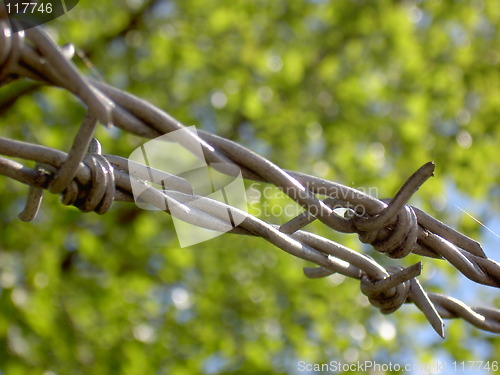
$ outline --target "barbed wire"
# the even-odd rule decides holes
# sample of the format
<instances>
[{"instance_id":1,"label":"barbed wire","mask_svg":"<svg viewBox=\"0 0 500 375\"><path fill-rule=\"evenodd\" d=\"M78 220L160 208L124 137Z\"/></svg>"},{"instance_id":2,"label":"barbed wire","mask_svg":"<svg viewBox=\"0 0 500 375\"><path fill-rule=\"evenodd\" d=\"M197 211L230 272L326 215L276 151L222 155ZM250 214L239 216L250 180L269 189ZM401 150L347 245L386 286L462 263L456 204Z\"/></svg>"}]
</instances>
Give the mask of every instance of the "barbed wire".
<instances>
[{"instance_id":1,"label":"barbed wire","mask_svg":"<svg viewBox=\"0 0 500 375\"><path fill-rule=\"evenodd\" d=\"M0 154L37 162L33 169L5 157L0 157L0 173L30 186L25 208L19 216L22 221L32 221L39 209L44 189L61 196L63 204L76 206L83 212L94 211L103 215L115 201L134 201L132 182L143 185L142 201L169 212L175 209L176 217L196 226L222 232L227 232L228 214L240 224L228 231L234 234L258 236L294 256L316 264L316 268L305 267L304 274L310 278L324 277L337 273L359 280L362 293L367 296L371 304L386 314L394 312L404 303L413 303L422 311L436 332L444 338L443 319L461 318L483 330L500 333L500 309L469 306L454 298L425 291L417 279L423 269L421 261L407 268L393 266L383 267L371 258L328 239L303 230L304 226L317 219L337 232L357 233L361 242L371 244L376 250L393 258L402 258L411 253L445 260L474 282L500 288L500 264L486 256L479 243L460 233L415 207L407 205L408 200L434 172L434 163L427 163L414 173L391 200L380 200L353 188L307 174L282 169L270 161L233 141L202 131L186 133L188 139L181 145L192 152L192 144L200 145L206 162L223 173L234 176L239 173L246 179L267 182L279 188L294 201L304 208L304 212L281 226L272 225L237 208L193 193L186 180L169 175L169 188L161 190L152 187L152 179L135 168L131 171L129 159L114 155L103 155L100 145L92 136L98 123L117 126L125 131L147 138L153 138L185 128L180 122L145 100L101 82L84 77L72 63L74 49L70 44L59 48L40 27L14 33L5 13L0 6L0 84L4 85L19 78L26 78L65 89L80 99L88 108L69 153L43 146L0 137ZM334 211L339 207L346 208L346 214L342 217ZM323 201L317 195L328 196ZM154 170L160 175L165 172Z\"/></svg>"}]
</instances>

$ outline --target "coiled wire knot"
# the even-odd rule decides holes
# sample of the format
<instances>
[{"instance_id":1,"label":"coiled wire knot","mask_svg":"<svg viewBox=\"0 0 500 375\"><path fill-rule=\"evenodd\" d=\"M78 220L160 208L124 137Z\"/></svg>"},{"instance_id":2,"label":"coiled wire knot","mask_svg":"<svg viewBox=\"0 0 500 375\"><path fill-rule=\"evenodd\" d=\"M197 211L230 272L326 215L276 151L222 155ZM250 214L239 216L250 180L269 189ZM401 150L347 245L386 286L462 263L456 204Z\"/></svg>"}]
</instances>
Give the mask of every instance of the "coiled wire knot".
<instances>
[{"instance_id":1,"label":"coiled wire knot","mask_svg":"<svg viewBox=\"0 0 500 375\"><path fill-rule=\"evenodd\" d=\"M427 179L433 175L434 163L429 161L416 171L405 183L392 200L381 200L388 205L380 211L367 214L365 206L350 201L340 202L345 204L345 208L351 209L353 203L358 209L347 211L341 225L335 229L349 233L358 233L361 242L372 244L375 249L393 258L402 258L408 255L418 246L417 242L419 230L419 226L414 209L406 204L412 196ZM316 219L308 210L280 226L280 231L290 234L295 232ZM331 197L326 199L324 203L330 206L338 204L338 199Z\"/></svg>"},{"instance_id":2,"label":"coiled wire knot","mask_svg":"<svg viewBox=\"0 0 500 375\"><path fill-rule=\"evenodd\" d=\"M394 217L385 219L383 214L373 217L355 217L353 221L355 227L358 231L359 238L361 242L370 244L378 251L384 253L392 258L402 258L411 253L417 243L418 233L418 223L416 215L414 211L411 207L405 205ZM377 217L382 217L382 220L377 220Z\"/></svg>"},{"instance_id":3,"label":"coiled wire knot","mask_svg":"<svg viewBox=\"0 0 500 375\"><path fill-rule=\"evenodd\" d=\"M395 286L381 286L380 282L374 281L365 275L361 279L361 283L360 285L362 293L368 297L370 304L378 308L383 314L388 314L398 310L401 305L404 304L410 295L411 287L410 280L406 280L401 282ZM398 266L390 266L386 268L390 275L394 275L403 270L403 268Z\"/></svg>"},{"instance_id":4,"label":"coiled wire knot","mask_svg":"<svg viewBox=\"0 0 500 375\"><path fill-rule=\"evenodd\" d=\"M433 327L440 336L444 338L443 322L433 303L416 278L422 272L422 263L419 262L409 267L403 268L399 266L390 266L385 269L389 276L382 279L375 280L366 274L362 276L360 286L362 293L368 297L370 303L378 308L382 313L387 314L394 312L405 302L411 302L418 306L427 318Z\"/></svg>"},{"instance_id":5,"label":"coiled wire knot","mask_svg":"<svg viewBox=\"0 0 500 375\"><path fill-rule=\"evenodd\" d=\"M356 215L351 219L361 241L372 244L377 251L384 253L390 257L395 258L401 258L411 253L417 244L419 228L416 214L412 207L405 205L411 197L427 179L433 175L434 169L434 162L428 162L416 171L405 183L399 190L393 199L389 201L383 200L387 205L381 212L373 216L364 216Z\"/></svg>"},{"instance_id":6,"label":"coiled wire knot","mask_svg":"<svg viewBox=\"0 0 500 375\"><path fill-rule=\"evenodd\" d=\"M115 190L115 180L113 168L111 164L105 157L101 155L101 148L99 142L93 138L88 149L88 152L82 160L83 164L90 170L90 180L83 182L78 180L76 168L69 174L60 174L64 167L60 169L51 166L38 164L36 168L41 172L50 173L50 181L47 187L50 191L56 184L62 186L60 193L61 195L61 202L66 205L72 205L84 212L89 212L93 211L99 214L103 214L109 210L114 200ZM31 186L29 191L28 196L24 210L20 213L19 218L24 221L30 221L35 218L40 206L42 199L42 189Z\"/></svg>"},{"instance_id":7,"label":"coiled wire knot","mask_svg":"<svg viewBox=\"0 0 500 375\"><path fill-rule=\"evenodd\" d=\"M91 170L91 180L89 185L82 185L73 179L68 186L62 193L61 202L66 205L72 205L84 212L89 212L93 211L99 214L103 214L107 212L111 206L113 202L115 190L115 182L113 168L106 158L99 154L87 154L82 162Z\"/></svg>"}]
</instances>

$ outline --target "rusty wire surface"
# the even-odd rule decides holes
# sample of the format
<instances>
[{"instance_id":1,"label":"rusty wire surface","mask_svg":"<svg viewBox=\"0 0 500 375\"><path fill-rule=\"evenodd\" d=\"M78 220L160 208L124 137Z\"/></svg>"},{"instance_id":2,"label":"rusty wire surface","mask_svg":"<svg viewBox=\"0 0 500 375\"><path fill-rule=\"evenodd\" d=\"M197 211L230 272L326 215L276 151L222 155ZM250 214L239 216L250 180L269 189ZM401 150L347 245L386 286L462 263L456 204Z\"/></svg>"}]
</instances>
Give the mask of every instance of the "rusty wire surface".
<instances>
[{"instance_id":1,"label":"rusty wire surface","mask_svg":"<svg viewBox=\"0 0 500 375\"><path fill-rule=\"evenodd\" d=\"M88 109L69 153L39 145L0 137L0 155L38 162L33 170L6 157L0 157L0 173L30 186L26 207L19 217L24 221L32 220L39 209L44 189L61 196L62 203L75 206L84 212L94 211L103 214L110 208L114 200L134 202L131 178L147 187L141 199L160 208L176 207L182 220L204 228L226 232L228 212L241 223L229 232L236 234L259 236L293 256L315 263L317 267L304 269L305 276L312 278L324 277L337 273L360 280L361 290L382 313L393 313L404 303L413 303L421 310L439 335L444 338L443 319L461 318L483 330L500 333L500 309L469 306L456 299L436 293L426 293L416 278L423 271L421 262L404 269L400 267L384 267L369 257L322 237L301 229L316 219L338 232L357 233L361 242L372 244L375 249L393 258L402 258L411 253L446 260L464 275L474 282L498 288L500 284L500 264L486 256L479 243L461 234L417 208L406 205L407 201L434 172L434 163L427 163L413 174L390 201L382 201L349 187L317 177L282 169L268 160L234 142L206 132L189 133L202 148L206 161L211 165L236 165L244 178L274 184L305 209L303 213L280 227L269 224L243 211L220 202L192 194L181 178L165 191L148 186L148 177L129 170L128 160L119 156L102 155L98 142L91 138L97 123L112 124L128 132L147 138L154 138L185 127L181 123L146 101L101 82L97 82L80 74L71 61L74 52L71 46L58 47L40 27L14 33L0 8L0 86L19 78L26 78L65 89L80 99ZM345 207L350 214L343 217L334 213L334 208ZM231 175L235 168L220 171ZM352 211L353 207L361 207L363 212ZM323 202L316 195L328 196ZM189 149L189 141L184 146Z\"/></svg>"}]
</instances>

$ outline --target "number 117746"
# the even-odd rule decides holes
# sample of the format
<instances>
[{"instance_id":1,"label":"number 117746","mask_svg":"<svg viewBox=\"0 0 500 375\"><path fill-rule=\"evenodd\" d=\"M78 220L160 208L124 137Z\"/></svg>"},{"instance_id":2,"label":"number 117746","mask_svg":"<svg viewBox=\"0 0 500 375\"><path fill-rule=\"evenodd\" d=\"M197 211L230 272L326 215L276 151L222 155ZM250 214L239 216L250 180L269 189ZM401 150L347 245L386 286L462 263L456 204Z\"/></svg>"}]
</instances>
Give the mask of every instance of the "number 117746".
<instances>
[{"instance_id":1,"label":"number 117746","mask_svg":"<svg viewBox=\"0 0 500 375\"><path fill-rule=\"evenodd\" d=\"M10 2L6 4L7 12L10 14L25 14L29 13L33 14L38 13L52 13L53 8L51 2L42 3L30 2L20 2L10 3Z\"/></svg>"},{"instance_id":2,"label":"number 117746","mask_svg":"<svg viewBox=\"0 0 500 375\"><path fill-rule=\"evenodd\" d=\"M484 370L484 371L497 373L498 369L499 369L499 365L498 361L453 361L452 364L454 371L461 371Z\"/></svg>"}]
</instances>

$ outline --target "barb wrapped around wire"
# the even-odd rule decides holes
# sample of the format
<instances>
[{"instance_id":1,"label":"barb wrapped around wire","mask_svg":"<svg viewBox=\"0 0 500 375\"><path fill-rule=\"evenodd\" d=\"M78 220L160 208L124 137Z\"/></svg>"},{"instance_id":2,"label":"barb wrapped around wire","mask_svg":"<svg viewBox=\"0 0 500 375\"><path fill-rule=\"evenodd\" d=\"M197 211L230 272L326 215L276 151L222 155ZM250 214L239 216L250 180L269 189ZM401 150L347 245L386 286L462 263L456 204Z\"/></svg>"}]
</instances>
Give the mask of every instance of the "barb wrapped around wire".
<instances>
[{"instance_id":1,"label":"barb wrapped around wire","mask_svg":"<svg viewBox=\"0 0 500 375\"><path fill-rule=\"evenodd\" d=\"M38 162L34 170L7 158L0 156L0 173L30 186L26 207L19 217L25 221L33 220L40 206L43 188L62 196L63 203L74 205L83 211L107 212L114 200L133 201L131 178L147 187L141 197L146 202L169 211L168 207L190 207L180 219L201 227L216 230L227 224L227 213L242 220L230 233L259 236L292 255L316 264L320 268L305 268L306 277L316 278L338 273L361 280L361 290L382 313L393 313L404 303L414 303L425 315L435 330L444 338L442 319L461 317L482 330L500 333L500 310L488 308L470 308L454 298L425 292L416 278L422 272L422 264L418 263L405 269L390 267L385 268L370 258L327 239L301 229L316 219L338 232L357 233L362 242L372 244L374 249L394 258L401 258L411 253L429 257L445 259L469 279L488 286L500 287L500 265L486 256L478 243L456 231L418 209L405 203L434 172L434 163L427 163L414 173L391 200L379 200L352 188L314 176L282 169L266 159L232 141L202 131L190 135L201 146L205 160L212 165L235 164L244 178L271 183L283 190L288 196L304 208L303 213L278 228L232 206L207 198L203 199L182 189L159 190L147 185L147 178L129 170L127 159L112 155L101 155L100 146L92 137L97 123L112 124L128 132L151 139L184 128L181 123L144 100L100 82L84 77L71 62L73 49L69 46L59 48L39 27L14 33L0 8L0 85L22 77L63 88L77 96L87 106L87 113L68 153L42 146L0 137L0 154ZM349 214L343 217L336 214L333 207L347 207ZM329 196L320 201L318 194ZM231 174L230 169L220 171ZM363 210L351 210L352 206Z\"/></svg>"}]
</instances>

